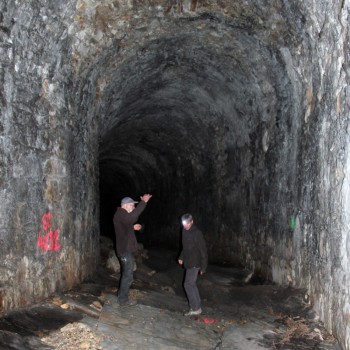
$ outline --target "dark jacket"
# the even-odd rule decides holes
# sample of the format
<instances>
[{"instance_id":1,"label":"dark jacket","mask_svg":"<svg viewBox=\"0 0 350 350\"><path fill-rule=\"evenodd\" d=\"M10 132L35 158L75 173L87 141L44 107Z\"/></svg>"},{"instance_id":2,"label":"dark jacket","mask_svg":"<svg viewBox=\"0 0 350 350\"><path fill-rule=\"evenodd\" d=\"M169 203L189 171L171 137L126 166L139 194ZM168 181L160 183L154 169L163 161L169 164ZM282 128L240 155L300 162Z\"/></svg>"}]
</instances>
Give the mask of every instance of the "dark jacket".
<instances>
[{"instance_id":1,"label":"dark jacket","mask_svg":"<svg viewBox=\"0 0 350 350\"><path fill-rule=\"evenodd\" d=\"M116 246L117 254L126 253L132 253L137 251L137 242L133 226L137 221L139 216L146 207L146 202L141 201L131 213L128 213L124 208L118 207L115 214L114 213L113 221L116 238Z\"/></svg>"},{"instance_id":2,"label":"dark jacket","mask_svg":"<svg viewBox=\"0 0 350 350\"><path fill-rule=\"evenodd\" d=\"M186 268L199 267L201 272L206 272L208 262L208 258L206 244L202 232L193 224L189 230L182 229L182 250L179 259L183 260L184 266Z\"/></svg>"}]
</instances>

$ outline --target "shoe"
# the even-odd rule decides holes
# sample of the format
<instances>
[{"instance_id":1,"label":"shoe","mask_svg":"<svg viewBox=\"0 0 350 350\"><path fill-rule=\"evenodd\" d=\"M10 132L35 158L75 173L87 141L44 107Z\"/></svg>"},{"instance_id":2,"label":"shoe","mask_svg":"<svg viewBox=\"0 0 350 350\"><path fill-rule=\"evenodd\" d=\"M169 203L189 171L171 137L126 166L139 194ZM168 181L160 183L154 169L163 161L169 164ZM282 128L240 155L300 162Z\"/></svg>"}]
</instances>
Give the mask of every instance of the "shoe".
<instances>
[{"instance_id":1,"label":"shoe","mask_svg":"<svg viewBox=\"0 0 350 350\"><path fill-rule=\"evenodd\" d=\"M118 304L122 307L133 306L137 305L137 301L135 300L128 300L128 301L121 303Z\"/></svg>"},{"instance_id":2,"label":"shoe","mask_svg":"<svg viewBox=\"0 0 350 350\"><path fill-rule=\"evenodd\" d=\"M202 313L202 309L200 307L198 310L194 310L190 309L189 312L188 312L183 315L187 316L191 316L200 315Z\"/></svg>"}]
</instances>

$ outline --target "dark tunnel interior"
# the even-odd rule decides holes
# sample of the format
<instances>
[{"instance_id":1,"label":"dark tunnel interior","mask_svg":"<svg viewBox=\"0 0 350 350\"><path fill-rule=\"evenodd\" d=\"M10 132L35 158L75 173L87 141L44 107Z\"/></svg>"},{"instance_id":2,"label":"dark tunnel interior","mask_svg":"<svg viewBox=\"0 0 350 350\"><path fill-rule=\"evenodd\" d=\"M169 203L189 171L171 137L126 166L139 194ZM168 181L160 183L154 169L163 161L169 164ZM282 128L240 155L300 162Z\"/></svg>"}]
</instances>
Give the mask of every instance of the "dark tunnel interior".
<instances>
[{"instance_id":1,"label":"dark tunnel interior","mask_svg":"<svg viewBox=\"0 0 350 350\"><path fill-rule=\"evenodd\" d=\"M180 33L153 41L117 66L113 64L119 55L112 52L105 55L97 65L109 82L105 83L100 111L100 141L99 150L101 235L113 236L112 216L122 197L131 196L137 199L144 193L150 193L154 196L140 219L145 228L140 238L145 245L160 245L174 248L178 245L179 217L186 212L192 212L197 223L207 234L213 259L235 261L232 252L236 250L239 232L246 234L259 228L269 220L273 223L274 212L278 206L275 197L284 195L283 184L293 181L293 169L287 171L277 164L295 164L295 144L298 127L297 106L290 102L295 98L287 72L286 62L281 52L269 46L245 31L222 27L220 43L212 27L209 32L195 35Z\"/></svg>"},{"instance_id":2,"label":"dark tunnel interior","mask_svg":"<svg viewBox=\"0 0 350 350\"><path fill-rule=\"evenodd\" d=\"M342 1L284 1L110 0L18 1L0 1L0 82L0 203L0 253L3 258L0 268L0 313L31 305L55 292L67 290L93 277L108 257L118 260L109 237L114 241L113 216L123 196L130 196L137 200L146 192L153 195L139 221L145 228L136 235L145 252L175 256L180 247L181 215L189 212L205 238L211 268L237 267L272 285L306 289L308 302L328 330L338 336L343 344L349 344L349 298L350 226L349 89L349 3Z\"/></svg>"}]
</instances>

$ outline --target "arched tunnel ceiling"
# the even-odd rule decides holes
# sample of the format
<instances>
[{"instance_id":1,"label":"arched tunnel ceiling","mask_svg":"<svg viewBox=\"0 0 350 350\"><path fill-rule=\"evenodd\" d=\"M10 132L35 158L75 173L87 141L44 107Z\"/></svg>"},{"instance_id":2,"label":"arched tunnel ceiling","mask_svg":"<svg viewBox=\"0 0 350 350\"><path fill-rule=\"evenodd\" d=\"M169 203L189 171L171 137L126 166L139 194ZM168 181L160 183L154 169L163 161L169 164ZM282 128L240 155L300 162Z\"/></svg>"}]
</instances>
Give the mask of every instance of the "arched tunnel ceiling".
<instances>
[{"instance_id":1,"label":"arched tunnel ceiling","mask_svg":"<svg viewBox=\"0 0 350 350\"><path fill-rule=\"evenodd\" d=\"M181 207L191 209L191 203L198 200L198 192L205 190L213 193L215 188L231 186L238 173L242 173L242 164L235 163L235 159L244 157L242 150L251 157L263 157L274 137L276 123L280 113L288 114L292 90L287 93L290 83L282 56L278 49L268 45L246 31L223 25L218 29L215 23L205 29L189 30L194 24L190 20L182 30L144 43L128 56L121 45L105 54L98 63L96 72L101 92L99 93L100 107L98 114L100 129L100 177L102 200L117 205L120 197L126 195L138 195L144 192L154 192L161 201L172 193L190 193L187 197L183 195ZM162 211L172 211L171 204L162 207Z\"/></svg>"},{"instance_id":2,"label":"arched tunnel ceiling","mask_svg":"<svg viewBox=\"0 0 350 350\"><path fill-rule=\"evenodd\" d=\"M139 164L145 162L153 168L156 164L152 164L152 158L145 157L145 153L164 153L175 162L178 154L183 160L190 149L198 154L202 147L212 143L215 128L223 128L228 135L227 140L229 145L241 147L250 142L250 135L260 123L274 124L277 112L276 83L280 69L273 54L266 48L261 48L258 42L252 38L238 33L239 38L233 34L227 39L224 49L213 42L202 43L199 38L187 37L164 38L151 43L148 47L144 47L142 55L125 62L108 77L109 85L104 91L104 98L108 103L101 125L101 162L114 159L120 163L118 167L134 158Z\"/></svg>"}]
</instances>

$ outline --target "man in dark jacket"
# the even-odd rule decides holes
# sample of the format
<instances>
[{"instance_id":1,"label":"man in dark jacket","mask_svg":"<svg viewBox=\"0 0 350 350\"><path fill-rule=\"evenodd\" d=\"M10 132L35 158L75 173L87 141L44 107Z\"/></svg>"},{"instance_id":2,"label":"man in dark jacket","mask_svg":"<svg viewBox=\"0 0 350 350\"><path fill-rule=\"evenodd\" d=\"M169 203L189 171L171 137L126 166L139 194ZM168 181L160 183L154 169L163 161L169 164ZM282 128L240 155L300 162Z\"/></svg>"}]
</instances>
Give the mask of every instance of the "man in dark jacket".
<instances>
[{"instance_id":1,"label":"man in dark jacket","mask_svg":"<svg viewBox=\"0 0 350 350\"><path fill-rule=\"evenodd\" d=\"M197 286L197 280L198 274L202 274L206 272L208 262L208 258L206 244L204 240L202 232L193 224L193 218L191 214L184 214L181 218L183 227L182 232L182 250L178 260L179 264L184 266L186 271L184 285L189 304L190 310L184 315L187 316L198 315L202 313L201 304L201 300Z\"/></svg>"},{"instance_id":2,"label":"man in dark jacket","mask_svg":"<svg viewBox=\"0 0 350 350\"><path fill-rule=\"evenodd\" d=\"M117 255L121 263L121 277L118 292L118 301L121 306L135 305L136 301L131 301L128 296L130 287L133 281L133 272L135 259L134 255L138 247L134 230L141 230L142 226L139 224L134 224L138 221L139 216L145 208L147 203L152 196L149 194L145 194L139 198L141 198L141 200L135 208L136 201L129 197L122 198L121 207L118 207L115 214L114 213L113 221L116 238L116 247Z\"/></svg>"}]
</instances>

